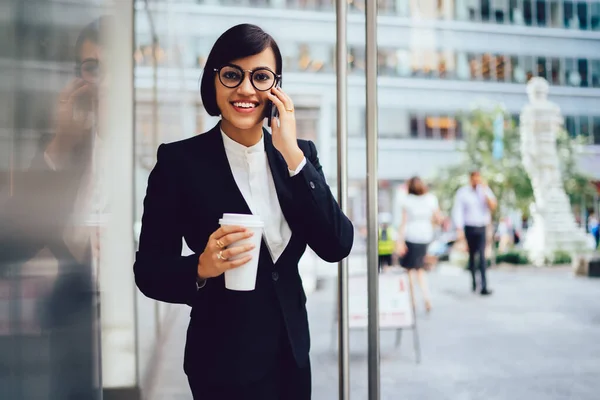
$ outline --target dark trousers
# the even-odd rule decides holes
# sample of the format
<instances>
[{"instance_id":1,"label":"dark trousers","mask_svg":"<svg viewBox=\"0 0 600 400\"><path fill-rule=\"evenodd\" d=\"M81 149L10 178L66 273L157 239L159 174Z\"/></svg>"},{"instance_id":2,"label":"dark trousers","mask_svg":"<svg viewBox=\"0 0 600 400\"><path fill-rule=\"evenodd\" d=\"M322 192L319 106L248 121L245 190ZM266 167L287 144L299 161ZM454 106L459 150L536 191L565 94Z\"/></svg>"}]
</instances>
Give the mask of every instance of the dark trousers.
<instances>
[{"instance_id":1,"label":"dark trousers","mask_svg":"<svg viewBox=\"0 0 600 400\"><path fill-rule=\"evenodd\" d=\"M381 272L384 266L391 266L393 265L392 254L379 254L378 258L379 262L378 268L380 273Z\"/></svg>"},{"instance_id":2,"label":"dark trousers","mask_svg":"<svg viewBox=\"0 0 600 400\"><path fill-rule=\"evenodd\" d=\"M196 382L188 377L194 400L311 400L311 372L310 363L301 368L298 367L294 358L287 338L285 338L277 360L267 375L258 381L243 385L207 385L201 382Z\"/></svg>"},{"instance_id":3,"label":"dark trousers","mask_svg":"<svg viewBox=\"0 0 600 400\"><path fill-rule=\"evenodd\" d=\"M481 287L483 291L487 288L486 273L486 259L485 255L486 243L486 227L481 227L465 226L465 235L468 246L469 254L469 268L472 275L473 287L476 287L476 270L475 263L477 259L479 269L481 274Z\"/></svg>"}]
</instances>

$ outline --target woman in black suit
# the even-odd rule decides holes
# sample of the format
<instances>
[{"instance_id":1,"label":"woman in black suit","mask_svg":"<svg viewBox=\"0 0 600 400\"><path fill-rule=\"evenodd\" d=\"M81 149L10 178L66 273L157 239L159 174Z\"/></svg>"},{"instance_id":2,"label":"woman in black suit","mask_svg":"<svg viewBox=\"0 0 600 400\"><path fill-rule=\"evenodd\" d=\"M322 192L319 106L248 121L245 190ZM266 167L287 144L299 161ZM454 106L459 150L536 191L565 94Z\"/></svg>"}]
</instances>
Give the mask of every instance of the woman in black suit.
<instances>
[{"instance_id":1,"label":"woman in black suit","mask_svg":"<svg viewBox=\"0 0 600 400\"><path fill-rule=\"evenodd\" d=\"M277 45L272 37L255 25L243 24L229 29L216 41L205 65L201 85L202 102L210 115L222 117L220 123L208 132L188 139L158 147L158 162L150 175L144 206L140 244L134 267L137 286L147 296L164 302L189 304L192 308L186 343L184 366L195 400L306 400L311 398L310 344L305 295L298 269L298 263L308 244L325 261L336 262L348 256L353 243L353 225L341 211L326 182L313 142L296 139L296 125L292 100L277 85L281 81L282 59ZM253 291L233 291L225 288L223 272L249 262L249 247L225 248L231 243L252 235L241 227L219 227L218 219L225 213L258 214L265 224L258 263L256 287ZM280 116L273 120L271 133L262 127L272 102ZM190 256L181 256L182 237L194 253ZM242 253L244 258L234 261L229 259Z\"/></svg>"}]
</instances>

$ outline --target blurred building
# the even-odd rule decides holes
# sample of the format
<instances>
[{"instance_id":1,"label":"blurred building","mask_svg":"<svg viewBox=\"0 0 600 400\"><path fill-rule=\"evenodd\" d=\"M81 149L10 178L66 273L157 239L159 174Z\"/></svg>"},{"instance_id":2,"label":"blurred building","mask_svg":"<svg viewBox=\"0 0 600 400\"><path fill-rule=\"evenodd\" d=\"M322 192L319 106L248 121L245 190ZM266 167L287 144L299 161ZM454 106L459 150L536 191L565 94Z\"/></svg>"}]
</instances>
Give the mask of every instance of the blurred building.
<instances>
[{"instance_id":1,"label":"blurred building","mask_svg":"<svg viewBox=\"0 0 600 400\"><path fill-rule=\"evenodd\" d=\"M379 173L389 188L415 174L427 176L458 159L456 148L462 134L456 114L481 101L500 103L516 118L526 101L525 84L531 76L543 76L551 83L551 99L561 106L570 135L585 137L590 145L581 156L581 168L600 178L600 57L600 1L526 0L379 0ZM218 34L235 24L243 22L256 23L275 36L284 55L283 87L293 96L298 116L300 137L316 140L329 182L335 184L336 139L335 132L335 10L332 0L182 0L151 2L150 10L158 39L157 92L153 94L152 33L146 8L140 2L136 16L136 93L138 101L138 141L173 140L204 131L215 122L203 112L198 93L200 71ZM365 150L365 105L364 0L351 0L349 4L349 144L350 204L356 221L360 221L364 202ZM151 134L149 114L155 98L161 111L156 131ZM380 195L381 207L389 210L393 191L384 189ZM144 148L155 149L155 143Z\"/></svg>"}]
</instances>

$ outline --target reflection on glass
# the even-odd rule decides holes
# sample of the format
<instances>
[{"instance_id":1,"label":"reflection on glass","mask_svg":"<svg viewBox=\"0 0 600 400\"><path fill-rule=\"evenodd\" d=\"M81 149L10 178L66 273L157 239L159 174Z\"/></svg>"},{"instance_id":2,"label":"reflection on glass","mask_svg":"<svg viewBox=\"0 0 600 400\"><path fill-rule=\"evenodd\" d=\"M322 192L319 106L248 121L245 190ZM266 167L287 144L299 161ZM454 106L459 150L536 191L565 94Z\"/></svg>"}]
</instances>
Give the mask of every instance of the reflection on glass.
<instances>
[{"instance_id":1,"label":"reflection on glass","mask_svg":"<svg viewBox=\"0 0 600 400\"><path fill-rule=\"evenodd\" d=\"M0 399L100 399L100 381L98 291L98 275L105 216L108 211L107 194L101 185L103 144L99 127L102 116L100 104L110 83L103 71L105 55L109 50L102 38L110 21L108 17L93 19L94 7L82 0L75 8L70 3L26 2L14 1L2 9L2 32L12 34L2 36L2 73L0 77L0 135L2 156L0 160L0 358ZM60 18L84 10L88 16L82 22Z\"/></svg>"}]
</instances>

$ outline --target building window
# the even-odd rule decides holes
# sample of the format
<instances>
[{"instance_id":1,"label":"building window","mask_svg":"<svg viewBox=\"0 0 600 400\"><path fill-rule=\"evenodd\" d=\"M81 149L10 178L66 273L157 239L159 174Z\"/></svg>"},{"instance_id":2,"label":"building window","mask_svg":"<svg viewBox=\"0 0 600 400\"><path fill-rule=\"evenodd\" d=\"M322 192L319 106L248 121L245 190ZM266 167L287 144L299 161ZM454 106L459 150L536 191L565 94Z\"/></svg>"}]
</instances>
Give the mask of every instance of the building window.
<instances>
[{"instance_id":1,"label":"building window","mask_svg":"<svg viewBox=\"0 0 600 400\"><path fill-rule=\"evenodd\" d=\"M351 47L349 50L348 60L349 66L349 72L356 74L364 74L365 70L365 57L364 48L356 47Z\"/></svg>"},{"instance_id":2,"label":"building window","mask_svg":"<svg viewBox=\"0 0 600 400\"><path fill-rule=\"evenodd\" d=\"M379 136L383 137L406 138L410 136L409 127L410 125L408 113L404 110L395 108L386 108L380 107L378 111L378 124Z\"/></svg>"},{"instance_id":3,"label":"building window","mask_svg":"<svg viewBox=\"0 0 600 400\"><path fill-rule=\"evenodd\" d=\"M590 4L590 22L591 24L590 29L595 31L600 30L600 2L594 2Z\"/></svg>"},{"instance_id":4,"label":"building window","mask_svg":"<svg viewBox=\"0 0 600 400\"><path fill-rule=\"evenodd\" d=\"M524 23L523 2L520 0L509 0L509 15L511 23L517 25L523 25Z\"/></svg>"},{"instance_id":5,"label":"building window","mask_svg":"<svg viewBox=\"0 0 600 400\"><path fill-rule=\"evenodd\" d=\"M554 85L558 85L562 84L561 79L562 76L561 71L561 63L559 59L555 58L549 58L548 61L549 68L548 77L549 82Z\"/></svg>"},{"instance_id":6,"label":"building window","mask_svg":"<svg viewBox=\"0 0 600 400\"><path fill-rule=\"evenodd\" d=\"M480 56L476 54L468 53L467 52L468 65L469 63L470 79L473 80L481 80L481 63Z\"/></svg>"},{"instance_id":7,"label":"building window","mask_svg":"<svg viewBox=\"0 0 600 400\"><path fill-rule=\"evenodd\" d=\"M587 60L583 59L576 60L570 58L565 60L565 78L567 86L584 87L588 87L588 64Z\"/></svg>"},{"instance_id":8,"label":"building window","mask_svg":"<svg viewBox=\"0 0 600 400\"><path fill-rule=\"evenodd\" d=\"M569 135L569 136L573 138L577 136L578 132L577 133L577 128L578 126L576 121L576 117L572 116L566 116L565 119L565 128Z\"/></svg>"},{"instance_id":9,"label":"building window","mask_svg":"<svg viewBox=\"0 0 600 400\"><path fill-rule=\"evenodd\" d=\"M548 75L547 65L547 61L545 57L540 57L536 59L537 69L537 73L536 75L545 79L549 81L550 82L551 81Z\"/></svg>"},{"instance_id":10,"label":"building window","mask_svg":"<svg viewBox=\"0 0 600 400\"><path fill-rule=\"evenodd\" d=\"M481 73L483 80L487 81L494 80L494 71L491 69L495 69L493 56L489 54L483 54L481 58Z\"/></svg>"},{"instance_id":11,"label":"building window","mask_svg":"<svg viewBox=\"0 0 600 400\"><path fill-rule=\"evenodd\" d=\"M590 62L591 68L591 86L594 87L600 87L600 60L594 60Z\"/></svg>"},{"instance_id":12,"label":"building window","mask_svg":"<svg viewBox=\"0 0 600 400\"><path fill-rule=\"evenodd\" d=\"M593 117L592 123L593 125L592 129L593 133L593 143L596 145L600 145L600 116L596 117Z\"/></svg>"},{"instance_id":13,"label":"building window","mask_svg":"<svg viewBox=\"0 0 600 400\"><path fill-rule=\"evenodd\" d=\"M513 55L510 59L512 75L512 82L517 83L524 83L526 80L525 74L521 65L519 58Z\"/></svg>"},{"instance_id":14,"label":"building window","mask_svg":"<svg viewBox=\"0 0 600 400\"><path fill-rule=\"evenodd\" d=\"M416 139L422 137L421 132L421 128L420 130L421 122L420 124L421 117L415 114L411 114L410 117L410 137Z\"/></svg>"},{"instance_id":15,"label":"building window","mask_svg":"<svg viewBox=\"0 0 600 400\"><path fill-rule=\"evenodd\" d=\"M553 28L563 28L562 13L562 1L558 0L553 0L549 2L549 13L550 15L549 26Z\"/></svg>"},{"instance_id":16,"label":"building window","mask_svg":"<svg viewBox=\"0 0 600 400\"><path fill-rule=\"evenodd\" d=\"M378 71L379 75L388 76L395 76L397 73L398 62L397 55L396 51L392 49L379 49L378 54Z\"/></svg>"},{"instance_id":17,"label":"building window","mask_svg":"<svg viewBox=\"0 0 600 400\"><path fill-rule=\"evenodd\" d=\"M411 138L416 139L433 139L454 140L462 138L462 134L461 125L459 121L455 116L444 113L433 113L427 114L409 113L409 122L408 124Z\"/></svg>"},{"instance_id":18,"label":"building window","mask_svg":"<svg viewBox=\"0 0 600 400\"><path fill-rule=\"evenodd\" d=\"M444 114L438 116L430 115L425 118L425 129L426 127L425 136L427 137L440 138L446 140L455 140L458 136L457 134L459 130L457 119L453 116Z\"/></svg>"},{"instance_id":19,"label":"building window","mask_svg":"<svg viewBox=\"0 0 600 400\"><path fill-rule=\"evenodd\" d=\"M406 77L411 76L412 71L411 66L411 62L410 51L403 49L401 49L396 51L397 64L396 69L396 73L402 77Z\"/></svg>"},{"instance_id":20,"label":"building window","mask_svg":"<svg viewBox=\"0 0 600 400\"><path fill-rule=\"evenodd\" d=\"M507 71L508 62L508 58L503 55L495 55L495 66L496 80L499 82L504 82L510 79L509 71Z\"/></svg>"},{"instance_id":21,"label":"building window","mask_svg":"<svg viewBox=\"0 0 600 400\"><path fill-rule=\"evenodd\" d=\"M586 59L580 59L577 61L577 65L578 71L581 77L581 87L587 87L589 86L588 75L588 60Z\"/></svg>"},{"instance_id":22,"label":"building window","mask_svg":"<svg viewBox=\"0 0 600 400\"><path fill-rule=\"evenodd\" d=\"M590 138L590 118L587 116L579 116L579 135L589 140Z\"/></svg>"}]
</instances>

